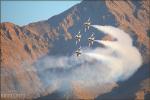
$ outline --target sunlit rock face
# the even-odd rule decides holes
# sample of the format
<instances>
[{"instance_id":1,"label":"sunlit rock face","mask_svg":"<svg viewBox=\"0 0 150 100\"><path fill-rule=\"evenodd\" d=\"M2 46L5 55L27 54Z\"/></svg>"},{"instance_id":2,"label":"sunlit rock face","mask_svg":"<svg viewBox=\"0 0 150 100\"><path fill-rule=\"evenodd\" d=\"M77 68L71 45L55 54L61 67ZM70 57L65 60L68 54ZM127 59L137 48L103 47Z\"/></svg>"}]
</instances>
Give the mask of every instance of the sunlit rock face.
<instances>
[{"instance_id":1,"label":"sunlit rock face","mask_svg":"<svg viewBox=\"0 0 150 100\"><path fill-rule=\"evenodd\" d=\"M150 25L149 22L150 15L149 6L150 2L148 0L136 1L105 1L101 0L97 1L86 1L86 0L72 7L66 11L58 15L52 17L44 21L34 22L36 23L31 23L22 27L9 22L5 23L1 23L1 84L1 89L2 93L5 93L13 91L18 92L22 92L26 94L30 98L35 98L48 96L49 98L53 97L51 93L56 89L50 87L52 86L47 86L47 88L43 88L44 84L41 78L37 72L36 68L34 64L39 60L37 59L42 59L46 55L50 55L56 56L63 55L71 55L77 47L76 48L74 37L76 33L80 30L84 36L80 44L84 46L88 45L86 38L90 36L90 32L97 32L92 27L89 31L89 33L85 33L83 23L90 17L92 24L107 25L115 26L120 28L127 32L131 36L133 40L133 44L137 47L142 55L143 60L144 64L148 64L149 59L150 55L150 43L148 34ZM73 90L70 98L81 99L79 98L92 99L96 97L97 92L102 91L103 93L103 88L96 88L95 91L91 91L73 82L72 88ZM147 66L142 66L137 76L140 75L140 80L138 80L138 84L146 79L148 75L146 74L142 76L141 72L147 68ZM100 34L95 34L98 39L112 40L111 36ZM140 89L140 85L131 90L133 90L133 98L137 94L138 96L138 89ZM130 82L124 84L123 86L121 83L120 87L125 87L126 85L130 88ZM106 95L107 98L111 97L116 96L115 93L112 95L110 90L110 94ZM115 88L119 84L114 83L109 85L109 86L113 85ZM133 84L137 84L133 80ZM127 96L126 94L122 94L123 96ZM102 96L105 97L105 95Z\"/></svg>"}]
</instances>

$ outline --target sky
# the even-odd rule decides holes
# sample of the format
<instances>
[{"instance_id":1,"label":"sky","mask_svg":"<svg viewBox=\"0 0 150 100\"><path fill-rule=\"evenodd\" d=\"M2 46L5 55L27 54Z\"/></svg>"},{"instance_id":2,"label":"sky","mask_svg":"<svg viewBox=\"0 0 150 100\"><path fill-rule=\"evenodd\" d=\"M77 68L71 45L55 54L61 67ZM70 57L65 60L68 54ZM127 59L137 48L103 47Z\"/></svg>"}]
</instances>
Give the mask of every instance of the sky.
<instances>
[{"instance_id":1,"label":"sky","mask_svg":"<svg viewBox=\"0 0 150 100\"><path fill-rule=\"evenodd\" d=\"M63 12L64 11L68 9L74 5L81 2L82 1L67 1L63 0L65 1L1 1L1 22L11 22L21 26L25 25L32 22L36 22L38 21L45 20L53 16Z\"/></svg>"}]
</instances>

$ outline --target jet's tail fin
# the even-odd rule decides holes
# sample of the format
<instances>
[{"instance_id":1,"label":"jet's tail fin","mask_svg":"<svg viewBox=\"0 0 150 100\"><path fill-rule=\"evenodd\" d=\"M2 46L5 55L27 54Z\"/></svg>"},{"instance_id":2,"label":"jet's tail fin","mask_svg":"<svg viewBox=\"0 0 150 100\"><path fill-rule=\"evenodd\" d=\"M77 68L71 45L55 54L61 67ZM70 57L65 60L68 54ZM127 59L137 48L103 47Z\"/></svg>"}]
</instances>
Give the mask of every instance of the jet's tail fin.
<instances>
[{"instance_id":1,"label":"jet's tail fin","mask_svg":"<svg viewBox=\"0 0 150 100\"><path fill-rule=\"evenodd\" d=\"M93 41L91 43L93 46Z\"/></svg>"},{"instance_id":2,"label":"jet's tail fin","mask_svg":"<svg viewBox=\"0 0 150 100\"><path fill-rule=\"evenodd\" d=\"M88 26L88 31L90 27L91 26Z\"/></svg>"},{"instance_id":3,"label":"jet's tail fin","mask_svg":"<svg viewBox=\"0 0 150 100\"><path fill-rule=\"evenodd\" d=\"M91 45L91 43L89 43L89 48Z\"/></svg>"}]
</instances>

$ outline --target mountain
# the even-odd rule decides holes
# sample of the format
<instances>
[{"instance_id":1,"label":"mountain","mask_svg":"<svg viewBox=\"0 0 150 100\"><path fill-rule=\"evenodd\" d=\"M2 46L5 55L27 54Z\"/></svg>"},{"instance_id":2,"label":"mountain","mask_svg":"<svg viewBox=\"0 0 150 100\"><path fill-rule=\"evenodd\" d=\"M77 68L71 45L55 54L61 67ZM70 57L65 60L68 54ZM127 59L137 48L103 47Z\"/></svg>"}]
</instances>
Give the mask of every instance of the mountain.
<instances>
[{"instance_id":1,"label":"mountain","mask_svg":"<svg viewBox=\"0 0 150 100\"><path fill-rule=\"evenodd\" d=\"M13 90L17 93L23 91L27 94L29 98L36 98L41 96L45 96L52 97L52 95L48 95L50 90L46 90L42 88L43 84L38 74L33 67L35 62L40 59L46 55L51 55L55 56L60 55L71 55L78 46L76 46L74 38L75 34L81 31L85 38L81 39L81 46L87 46L86 38L90 36L89 32L97 32L92 27L88 33L84 32L84 28L83 23L90 17L92 24L105 25L109 25L118 27L126 31L133 39L134 44L139 50L142 55L144 63L148 66L150 64L149 60L150 54L150 34L150 25L149 21L150 15L150 2L147 0L141 0L135 1L137 0L127 1L105 1L101 0L91 1L85 0L80 3L74 6L62 13L54 16L46 20L33 23L23 26L19 26L9 22L1 23L1 92L6 93ZM74 92L74 95L78 95L79 99L83 94L84 96L88 95L88 91L82 91L80 85ZM109 39L109 36L102 34L96 34L96 39ZM148 74L146 77L142 77L138 84L141 84L144 80L148 78ZM29 71L25 71L29 67L34 70ZM128 85L124 84L119 86L125 87L123 86L130 86L127 81ZM142 70L145 68L150 68L143 65L142 69L138 70ZM81 89L82 93L78 94ZM137 88L134 92L138 92ZM105 94L107 98L109 94Z\"/></svg>"}]
</instances>

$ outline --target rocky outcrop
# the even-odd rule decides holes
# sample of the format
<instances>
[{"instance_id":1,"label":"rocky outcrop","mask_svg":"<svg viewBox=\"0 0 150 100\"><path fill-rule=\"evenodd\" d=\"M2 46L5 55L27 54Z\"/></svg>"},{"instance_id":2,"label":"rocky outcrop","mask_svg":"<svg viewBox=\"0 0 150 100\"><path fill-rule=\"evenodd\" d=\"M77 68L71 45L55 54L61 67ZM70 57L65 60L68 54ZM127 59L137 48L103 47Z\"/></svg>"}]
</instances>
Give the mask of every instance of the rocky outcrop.
<instances>
[{"instance_id":1,"label":"rocky outcrop","mask_svg":"<svg viewBox=\"0 0 150 100\"><path fill-rule=\"evenodd\" d=\"M109 9L109 10L115 17L118 23L119 27L123 28L124 30L128 32L132 34L130 34L136 41L136 45L139 49L142 54L144 61L147 61L148 57L149 59L150 54L149 49L150 51L150 40L147 33L150 28L150 20L149 22L150 14L150 2L147 0L143 0L145 1L138 1L140 2L134 1L106 1L106 4ZM140 5L141 6L134 5L134 3L139 3Z\"/></svg>"},{"instance_id":2,"label":"rocky outcrop","mask_svg":"<svg viewBox=\"0 0 150 100\"><path fill-rule=\"evenodd\" d=\"M23 62L21 61L29 60L27 61L31 62L35 60L41 55L46 53L47 51L48 53L48 44L45 40L39 39L39 36L31 32L28 35L24 33L20 27L11 23L2 23L1 26L1 42L2 60L2 66L6 66L8 67L13 66L17 66L21 64Z\"/></svg>"},{"instance_id":3,"label":"rocky outcrop","mask_svg":"<svg viewBox=\"0 0 150 100\"><path fill-rule=\"evenodd\" d=\"M140 88L135 94L136 97L135 100L145 100L149 99L150 89L150 78L148 78L144 80L141 82L141 87ZM145 96L148 95L148 97Z\"/></svg>"},{"instance_id":4,"label":"rocky outcrop","mask_svg":"<svg viewBox=\"0 0 150 100\"><path fill-rule=\"evenodd\" d=\"M81 99L86 100L86 99L91 100L95 99L96 97L102 94L109 92L111 92L112 89L118 86L116 83L106 83L106 84L91 88L88 87L88 88L75 82L74 81L72 88L73 86L73 93L72 91L73 95L73 98L77 99Z\"/></svg>"},{"instance_id":5,"label":"rocky outcrop","mask_svg":"<svg viewBox=\"0 0 150 100\"><path fill-rule=\"evenodd\" d=\"M36 34L30 33L30 35L26 35L19 26L15 25L11 23L2 23L1 26L1 55L2 53L1 60L2 58L1 65L1 93L4 94L8 93L12 91L17 93L18 92L22 92L28 96L29 98L33 98L33 95L40 96L41 91L43 91L41 87L42 87L42 85L40 79L39 79L37 74L34 70L34 69L35 68L30 65L42 55L45 55L48 51L48 43L44 40L39 40L36 38L37 36ZM28 70L28 67L30 67L30 70Z\"/></svg>"}]
</instances>

